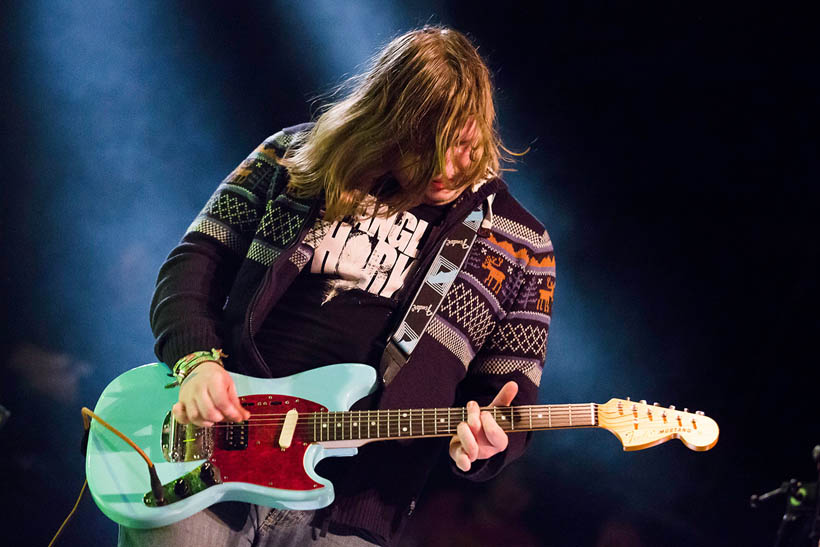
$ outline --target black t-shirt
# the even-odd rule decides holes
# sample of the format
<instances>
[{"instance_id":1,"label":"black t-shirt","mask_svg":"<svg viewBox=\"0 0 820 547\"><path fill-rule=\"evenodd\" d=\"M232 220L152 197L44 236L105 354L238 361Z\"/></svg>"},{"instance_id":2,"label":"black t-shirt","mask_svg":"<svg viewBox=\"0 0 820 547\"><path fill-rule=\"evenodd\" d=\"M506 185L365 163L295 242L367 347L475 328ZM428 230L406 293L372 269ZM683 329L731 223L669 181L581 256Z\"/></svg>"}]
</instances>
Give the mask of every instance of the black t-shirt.
<instances>
[{"instance_id":1,"label":"black t-shirt","mask_svg":"<svg viewBox=\"0 0 820 547\"><path fill-rule=\"evenodd\" d=\"M406 212L387 217L381 216L350 222L318 222L306 240L314 246L314 255L266 318L255 338L256 345L275 376L285 376L321 366L343 362L358 362L377 366L389 332L391 316L398 306L395 297L413 270L431 228L441 222L449 206L419 205Z\"/></svg>"}]
</instances>

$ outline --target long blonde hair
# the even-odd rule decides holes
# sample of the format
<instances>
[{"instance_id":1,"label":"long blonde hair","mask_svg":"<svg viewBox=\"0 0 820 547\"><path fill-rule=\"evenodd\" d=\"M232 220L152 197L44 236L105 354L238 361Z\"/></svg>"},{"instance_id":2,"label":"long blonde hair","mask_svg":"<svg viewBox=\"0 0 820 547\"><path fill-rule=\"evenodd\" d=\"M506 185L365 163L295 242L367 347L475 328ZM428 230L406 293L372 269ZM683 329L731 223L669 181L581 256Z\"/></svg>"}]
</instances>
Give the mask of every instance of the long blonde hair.
<instances>
[{"instance_id":1,"label":"long blonde hair","mask_svg":"<svg viewBox=\"0 0 820 547\"><path fill-rule=\"evenodd\" d=\"M290 172L289 190L298 197L325 196L325 221L366 214L367 195L375 193L389 214L407 209L420 203L430 180L445 169L447 150L459 143L459 133L473 121L476 128L470 166L459 174L457 188L462 189L497 171L505 150L496 131L492 84L489 71L474 45L460 32L440 27L426 27L403 34L394 39L372 59L367 71L349 80L350 92L343 98L326 106L311 130L300 137L280 161ZM389 170L412 164L410 181L400 187L390 185Z\"/></svg>"}]
</instances>

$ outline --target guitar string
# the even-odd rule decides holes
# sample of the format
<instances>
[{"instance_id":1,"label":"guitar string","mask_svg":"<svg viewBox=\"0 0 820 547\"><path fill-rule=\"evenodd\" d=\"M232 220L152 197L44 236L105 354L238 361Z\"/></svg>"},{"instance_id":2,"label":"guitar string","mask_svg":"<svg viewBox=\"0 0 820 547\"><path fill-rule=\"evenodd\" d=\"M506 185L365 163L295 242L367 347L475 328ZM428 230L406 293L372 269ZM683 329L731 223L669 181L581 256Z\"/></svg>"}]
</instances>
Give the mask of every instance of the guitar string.
<instances>
[{"instance_id":1,"label":"guitar string","mask_svg":"<svg viewBox=\"0 0 820 547\"><path fill-rule=\"evenodd\" d=\"M421 416L416 414L405 416L399 416L394 414L364 415L359 416L341 411L337 414L331 412L325 413L305 413L299 415L298 424L306 421L359 423L364 423L368 421L391 422L410 422L414 424L435 424L448 417ZM254 422L247 425L260 425L265 424L274 425L286 423L287 419L278 415L267 415L272 417L254 416L242 422L217 422L225 423L225 427L247 422ZM557 413L553 411L549 416L532 417L533 421L543 421L567 419L571 416L574 419L590 418L590 409L582 411ZM513 421L528 422L530 418L528 412L521 412L512 416ZM449 417L451 419L455 416L461 423L463 414L459 412ZM505 418L510 415L504 413L501 417ZM503 418L502 423L507 421Z\"/></svg>"},{"instance_id":2,"label":"guitar string","mask_svg":"<svg viewBox=\"0 0 820 547\"><path fill-rule=\"evenodd\" d=\"M480 407L480 411L509 413L510 408L517 414L528 415L530 411L545 411L549 414L555 415L562 413L589 413L591 405L598 405L594 403L585 403L574 406L566 405L509 406L503 407ZM422 414L427 415L431 413L435 414L439 413L448 414L461 414L466 411L466 407L415 409L389 409L334 411L308 412L299 413L299 417L318 415L356 415L360 413L411 413L414 417ZM277 417L286 417L288 413L277 413L254 413L251 418L267 416Z\"/></svg>"},{"instance_id":3,"label":"guitar string","mask_svg":"<svg viewBox=\"0 0 820 547\"><path fill-rule=\"evenodd\" d=\"M434 423L446 418L452 419L453 416L462 417L466 410L459 408L446 409L405 410L401 409L391 409L352 411L309 412L298 414L300 422L311 419L325 419L329 421L348 420L407 420L418 424L420 419L425 423ZM556 419L569 415L589 416L591 409L589 404L585 404L582 408L558 409L554 408L548 411L546 416L532 416L533 420L551 418ZM287 419L287 413L261 413L252 415L247 421L278 423L284 423ZM509 409L514 409L511 418L521 420L529 420L531 412L529 407L495 407L498 411L502 411L502 418L510 415ZM494 415L493 407L484 407L480 411L487 411ZM534 406L531 411L539 411Z\"/></svg>"},{"instance_id":4,"label":"guitar string","mask_svg":"<svg viewBox=\"0 0 820 547\"><path fill-rule=\"evenodd\" d=\"M456 431L452 424L445 426L440 419L435 419L428 417L422 420L394 416L360 417L347 415L335 420L329 413L322 413L318 415L304 417L295 425L295 429L301 431L313 431L318 424L328 431L336 429L342 430L348 434L353 426L363 431L373 427L384 428L391 426L396 428L414 426L418 432L425 431ZM589 421L590 416L588 412L578 416L556 415L549 417L533 418L531 423L536 427L543 428L552 428L593 425ZM233 423L221 422L209 427L215 429L245 427L274 427L284 424L284 420L272 419L258 419L251 423ZM524 430L531 426L527 415L522 415L518 421L524 426L519 429ZM499 422L500 427L514 431L514 423L504 420ZM456 426L462 422L460 415Z\"/></svg>"}]
</instances>

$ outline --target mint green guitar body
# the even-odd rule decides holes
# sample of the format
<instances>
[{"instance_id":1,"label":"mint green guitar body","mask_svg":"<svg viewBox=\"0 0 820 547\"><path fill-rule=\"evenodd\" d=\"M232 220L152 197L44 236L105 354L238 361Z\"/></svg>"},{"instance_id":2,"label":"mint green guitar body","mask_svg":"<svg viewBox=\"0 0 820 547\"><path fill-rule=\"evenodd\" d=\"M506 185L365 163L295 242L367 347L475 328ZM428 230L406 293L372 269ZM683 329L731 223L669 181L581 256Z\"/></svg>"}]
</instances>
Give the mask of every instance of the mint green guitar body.
<instances>
[{"instance_id":1,"label":"mint green guitar body","mask_svg":"<svg viewBox=\"0 0 820 547\"><path fill-rule=\"evenodd\" d=\"M168 368L159 362L138 367L118 376L103 391L93 411L140 446L154 463L167 495L166 505L157 505L152 495L146 463L135 450L96 421L92 422L88 441L86 471L90 490L97 505L112 520L127 527L152 528L174 523L221 501L242 501L282 509L311 510L329 505L334 499L333 484L315 473L314 466L326 456L355 456L357 448L327 448L296 435L291 446L285 449L275 443L282 428L269 427L257 428L238 425L227 433L188 433L185 426L169 421L170 409L178 399L178 387L166 389ZM262 417L291 408L306 412L345 411L356 401L376 390L376 373L372 367L361 364L337 364L278 379L259 379L231 373L240 399L253 416ZM201 469L206 462L211 475Z\"/></svg>"}]
</instances>

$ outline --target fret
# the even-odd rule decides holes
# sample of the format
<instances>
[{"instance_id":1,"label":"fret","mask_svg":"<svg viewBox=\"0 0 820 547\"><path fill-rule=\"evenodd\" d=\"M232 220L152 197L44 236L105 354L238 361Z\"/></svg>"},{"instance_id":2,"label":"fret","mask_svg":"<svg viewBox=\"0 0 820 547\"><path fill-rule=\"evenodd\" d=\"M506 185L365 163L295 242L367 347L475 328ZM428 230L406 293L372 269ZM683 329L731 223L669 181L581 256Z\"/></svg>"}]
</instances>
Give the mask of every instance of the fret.
<instances>
[{"instance_id":1,"label":"fret","mask_svg":"<svg viewBox=\"0 0 820 547\"><path fill-rule=\"evenodd\" d=\"M467 407L452 408L432 408L330 411L326 410L307 414L303 419L310 420L300 427L310 442L376 439L398 439L408 437L428 437L455 434L459 423L467 421L469 413ZM551 405L503 406L482 409L481 412L490 412L502 430L509 432L586 427L596 427L598 407L594 402L581 404ZM439 409L447 414L446 418L440 414ZM554 409L557 415L552 415ZM432 420L432 427L428 420Z\"/></svg>"}]
</instances>

